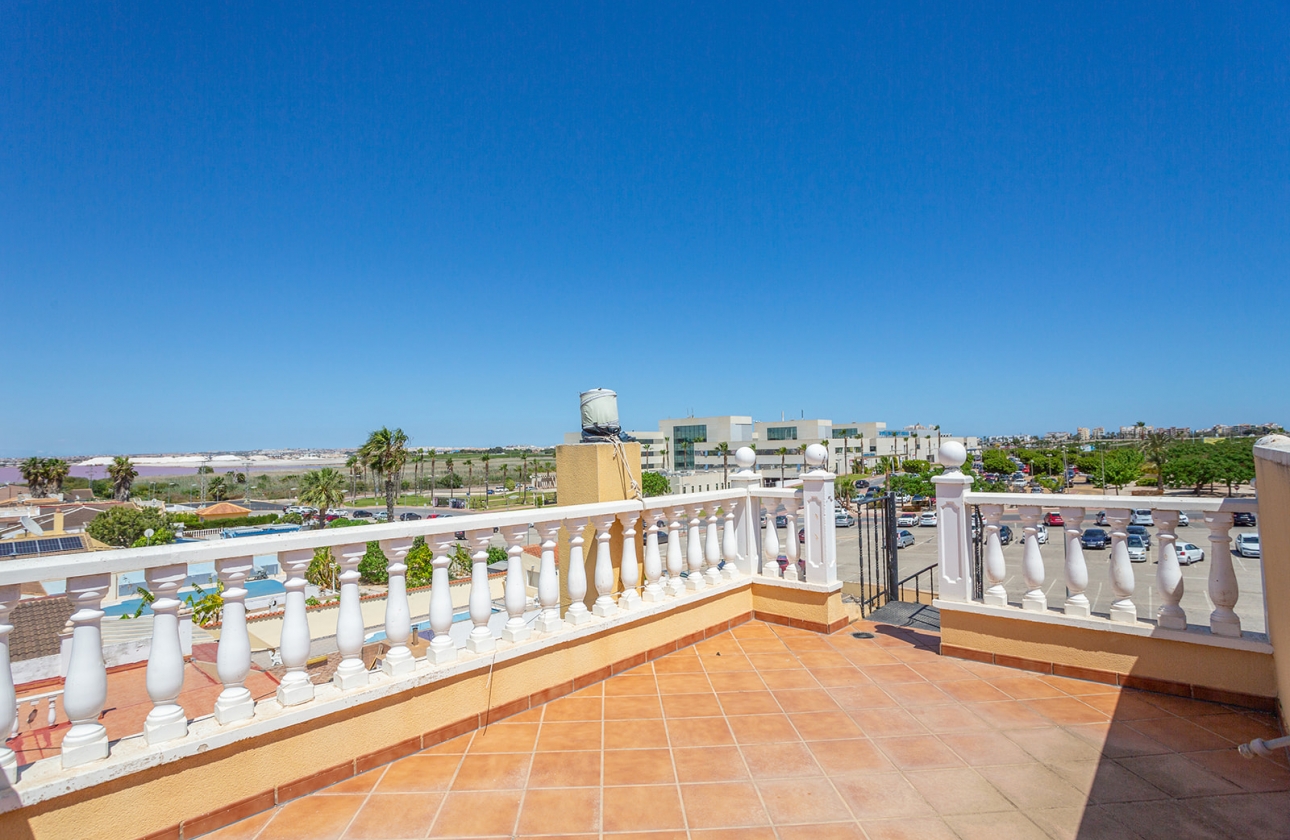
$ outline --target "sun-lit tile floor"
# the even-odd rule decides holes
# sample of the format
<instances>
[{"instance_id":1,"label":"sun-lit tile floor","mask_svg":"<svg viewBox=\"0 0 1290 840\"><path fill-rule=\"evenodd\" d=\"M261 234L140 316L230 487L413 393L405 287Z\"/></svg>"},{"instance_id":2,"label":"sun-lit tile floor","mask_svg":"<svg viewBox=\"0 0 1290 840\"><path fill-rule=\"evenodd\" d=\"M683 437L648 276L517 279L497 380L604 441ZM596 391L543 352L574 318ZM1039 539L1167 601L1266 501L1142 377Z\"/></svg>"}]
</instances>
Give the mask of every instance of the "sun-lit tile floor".
<instances>
[{"instance_id":1,"label":"sun-lit tile floor","mask_svg":"<svg viewBox=\"0 0 1290 840\"><path fill-rule=\"evenodd\" d=\"M1243 838L1290 838L1290 764L1238 757L1236 743L1277 734L1273 717L1219 705L941 658L936 635L861 622L831 637L753 622L550 703L206 835L209 840L560 836L761 840L1008 838ZM873 639L854 639L855 631L874 632Z\"/></svg>"}]
</instances>

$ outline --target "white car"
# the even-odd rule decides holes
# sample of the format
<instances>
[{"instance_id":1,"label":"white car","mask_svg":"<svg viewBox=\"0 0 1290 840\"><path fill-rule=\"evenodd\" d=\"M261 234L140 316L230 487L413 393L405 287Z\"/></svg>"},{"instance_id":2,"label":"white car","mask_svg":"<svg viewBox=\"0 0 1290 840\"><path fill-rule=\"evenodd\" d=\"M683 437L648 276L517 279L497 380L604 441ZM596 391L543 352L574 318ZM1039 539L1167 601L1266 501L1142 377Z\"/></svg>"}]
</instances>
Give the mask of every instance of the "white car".
<instances>
[{"instance_id":1,"label":"white car","mask_svg":"<svg viewBox=\"0 0 1290 840\"><path fill-rule=\"evenodd\" d=\"M1151 509L1137 509L1132 511L1130 521L1130 525L1155 526Z\"/></svg>"},{"instance_id":2,"label":"white car","mask_svg":"<svg viewBox=\"0 0 1290 840\"><path fill-rule=\"evenodd\" d=\"M1146 562L1147 558L1147 548L1144 541L1141 537L1134 535L1130 535L1126 540L1128 556L1131 562Z\"/></svg>"},{"instance_id":3,"label":"white car","mask_svg":"<svg viewBox=\"0 0 1290 840\"><path fill-rule=\"evenodd\" d=\"M854 516L844 511L835 512L835 527L844 528L856 526L856 520Z\"/></svg>"},{"instance_id":4,"label":"white car","mask_svg":"<svg viewBox=\"0 0 1290 840\"><path fill-rule=\"evenodd\" d=\"M1187 514L1182 511L1178 511L1178 527L1189 527L1189 519Z\"/></svg>"},{"instance_id":5,"label":"white car","mask_svg":"<svg viewBox=\"0 0 1290 840\"><path fill-rule=\"evenodd\" d=\"M922 513L919 519L919 526L937 526L937 512L934 510L929 510Z\"/></svg>"},{"instance_id":6,"label":"white car","mask_svg":"<svg viewBox=\"0 0 1290 840\"><path fill-rule=\"evenodd\" d=\"M1260 536L1256 533L1254 534L1240 534L1236 536L1234 550L1235 553L1242 557L1252 557L1257 558L1261 556Z\"/></svg>"},{"instance_id":7,"label":"white car","mask_svg":"<svg viewBox=\"0 0 1290 840\"><path fill-rule=\"evenodd\" d=\"M1178 562L1182 565L1189 565L1195 562L1199 562L1204 560L1204 551L1194 544L1182 542L1177 542L1176 547Z\"/></svg>"},{"instance_id":8,"label":"white car","mask_svg":"<svg viewBox=\"0 0 1290 840\"><path fill-rule=\"evenodd\" d=\"M1043 524L1038 524L1037 529L1036 536L1038 544L1043 545L1048 543L1049 537L1047 526Z\"/></svg>"},{"instance_id":9,"label":"white car","mask_svg":"<svg viewBox=\"0 0 1290 840\"><path fill-rule=\"evenodd\" d=\"M897 523L898 526L914 526L918 524L918 514L911 512L903 512L898 516Z\"/></svg>"}]
</instances>

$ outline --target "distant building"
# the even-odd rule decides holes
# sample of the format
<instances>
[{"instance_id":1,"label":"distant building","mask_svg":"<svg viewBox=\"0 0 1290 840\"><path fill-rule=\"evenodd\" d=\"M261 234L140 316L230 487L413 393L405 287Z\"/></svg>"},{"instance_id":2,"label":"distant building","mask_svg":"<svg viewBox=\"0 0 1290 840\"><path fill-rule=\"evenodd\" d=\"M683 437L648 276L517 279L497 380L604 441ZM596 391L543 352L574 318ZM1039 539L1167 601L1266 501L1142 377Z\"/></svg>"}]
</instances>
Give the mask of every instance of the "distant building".
<instances>
[{"instance_id":1,"label":"distant building","mask_svg":"<svg viewBox=\"0 0 1290 840\"><path fill-rule=\"evenodd\" d=\"M1085 427L1077 427L1076 438L1081 442L1085 442L1089 441L1091 436L1089 428Z\"/></svg>"},{"instance_id":2,"label":"distant building","mask_svg":"<svg viewBox=\"0 0 1290 840\"><path fill-rule=\"evenodd\" d=\"M249 509L235 504L224 502L219 502L197 510L196 515L204 522L224 520L249 516L253 512Z\"/></svg>"}]
</instances>

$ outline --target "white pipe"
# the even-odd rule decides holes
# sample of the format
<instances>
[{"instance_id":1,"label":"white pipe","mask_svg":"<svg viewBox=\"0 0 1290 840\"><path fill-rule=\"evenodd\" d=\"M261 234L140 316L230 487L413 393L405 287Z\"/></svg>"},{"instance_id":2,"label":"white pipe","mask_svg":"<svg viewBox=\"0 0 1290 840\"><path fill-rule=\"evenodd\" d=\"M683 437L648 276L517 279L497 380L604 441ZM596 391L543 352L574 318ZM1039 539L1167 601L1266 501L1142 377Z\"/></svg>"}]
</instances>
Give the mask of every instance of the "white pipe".
<instances>
[{"instance_id":1,"label":"white pipe","mask_svg":"<svg viewBox=\"0 0 1290 840\"><path fill-rule=\"evenodd\" d=\"M1248 759L1257 755L1271 758L1274 750L1290 748L1290 735L1270 740L1255 739L1248 744L1243 744L1238 747L1239 754Z\"/></svg>"}]
</instances>

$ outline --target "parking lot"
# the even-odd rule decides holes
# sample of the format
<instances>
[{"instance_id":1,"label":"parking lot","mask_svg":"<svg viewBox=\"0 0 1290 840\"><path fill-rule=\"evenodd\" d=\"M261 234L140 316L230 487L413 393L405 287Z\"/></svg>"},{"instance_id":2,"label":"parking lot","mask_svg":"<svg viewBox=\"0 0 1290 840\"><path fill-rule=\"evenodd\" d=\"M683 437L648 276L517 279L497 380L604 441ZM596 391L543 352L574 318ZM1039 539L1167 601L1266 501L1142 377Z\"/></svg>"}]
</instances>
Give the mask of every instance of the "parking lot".
<instances>
[{"instance_id":1,"label":"parking lot","mask_svg":"<svg viewBox=\"0 0 1290 840\"><path fill-rule=\"evenodd\" d=\"M1213 605L1208 596L1208 578L1212 554L1208 533L1199 514L1193 514L1191 526L1177 529L1179 542L1190 542L1204 550L1206 560L1182 567L1184 594L1180 604L1186 612L1189 625L1208 627ZM1233 554L1232 560L1241 594L1235 609L1245 631L1265 633L1261 563L1259 558L1243 558ZM1060 610L1065 601L1063 530L1059 527L1049 527L1049 543L1040 546L1045 568L1044 588L1050 609ZM1133 598L1141 620L1154 621L1160 602L1156 586L1156 558L1159 545L1154 527L1148 527L1153 542L1146 561L1132 564L1136 582ZM1086 550L1084 554L1089 574L1089 585L1086 593L1095 614L1106 616L1113 598L1109 577L1110 550ZM1003 583L1011 603L1019 605L1026 588L1021 566L1023 550L1021 521L1015 513L1005 513L1003 520L1014 532L1014 541L1003 548L1007 572ZM937 562L936 527L906 527L915 537L914 545L899 550L899 570L902 578ZM839 573L843 580L859 579L859 527L836 529ZM1232 528L1232 540L1239 533L1257 533L1257 528ZM1093 527L1092 516L1083 523L1085 527Z\"/></svg>"}]
</instances>

